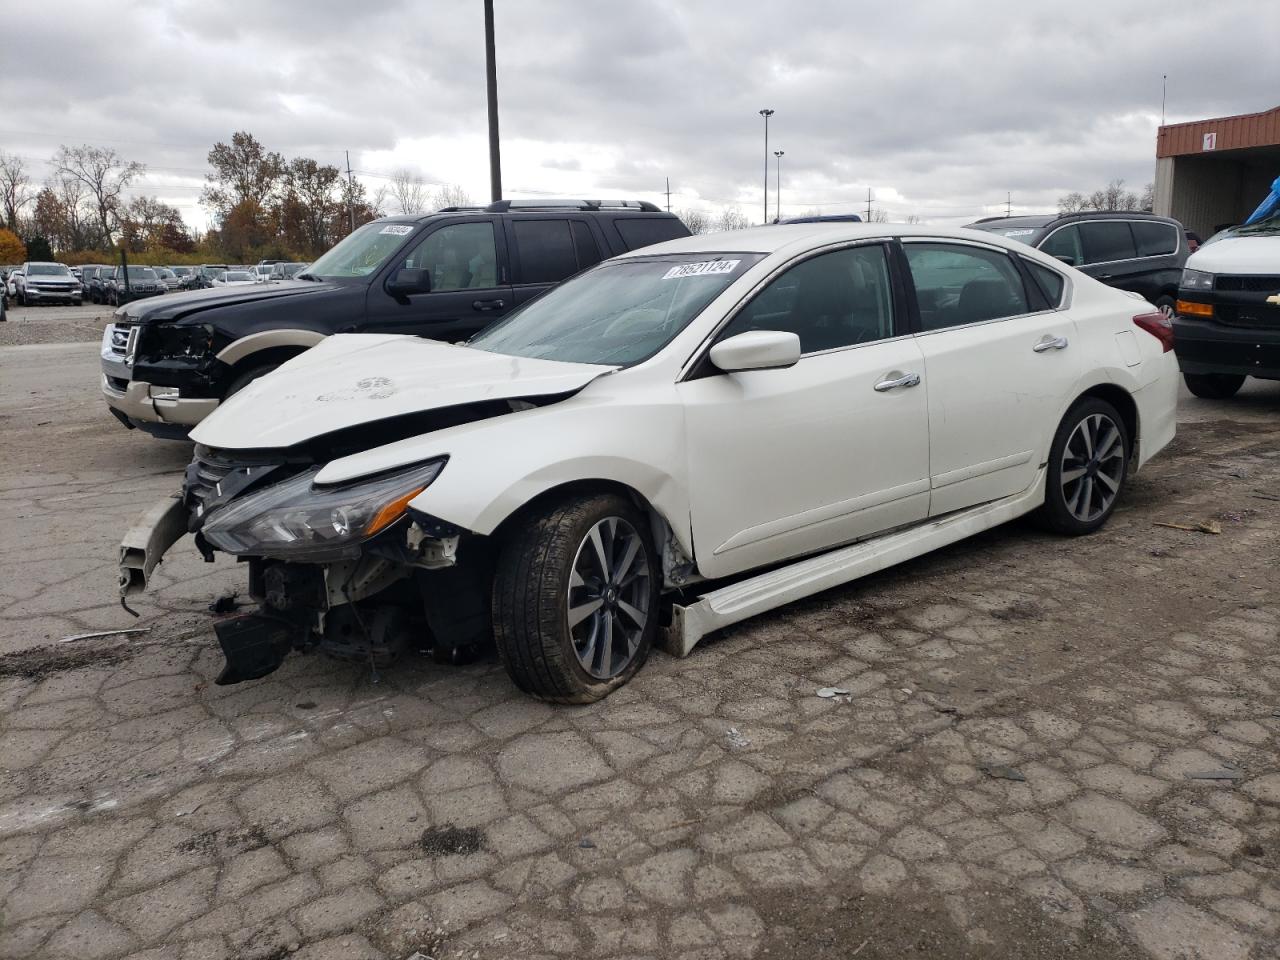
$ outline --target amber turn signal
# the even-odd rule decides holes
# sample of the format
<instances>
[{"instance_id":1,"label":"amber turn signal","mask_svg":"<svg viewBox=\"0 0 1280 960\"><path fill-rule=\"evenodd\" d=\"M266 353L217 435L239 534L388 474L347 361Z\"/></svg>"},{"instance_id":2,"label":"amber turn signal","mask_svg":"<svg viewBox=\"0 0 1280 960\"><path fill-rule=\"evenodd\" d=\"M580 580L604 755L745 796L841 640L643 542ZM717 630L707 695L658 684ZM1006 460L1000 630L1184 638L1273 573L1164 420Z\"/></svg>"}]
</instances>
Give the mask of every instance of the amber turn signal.
<instances>
[{"instance_id":1,"label":"amber turn signal","mask_svg":"<svg viewBox=\"0 0 1280 960\"><path fill-rule=\"evenodd\" d=\"M1176 312L1181 315L1203 317L1213 317L1213 308L1211 304L1193 302L1182 300L1176 300Z\"/></svg>"}]
</instances>

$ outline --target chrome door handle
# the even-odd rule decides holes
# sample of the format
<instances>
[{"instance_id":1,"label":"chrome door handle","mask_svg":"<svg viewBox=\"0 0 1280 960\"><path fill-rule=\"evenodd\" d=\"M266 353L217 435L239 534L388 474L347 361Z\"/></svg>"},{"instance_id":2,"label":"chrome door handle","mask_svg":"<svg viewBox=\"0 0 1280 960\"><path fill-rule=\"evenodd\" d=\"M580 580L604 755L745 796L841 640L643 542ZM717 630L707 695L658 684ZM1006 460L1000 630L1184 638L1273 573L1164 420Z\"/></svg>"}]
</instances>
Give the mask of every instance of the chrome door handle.
<instances>
[{"instance_id":1,"label":"chrome door handle","mask_svg":"<svg viewBox=\"0 0 1280 960\"><path fill-rule=\"evenodd\" d=\"M893 379L885 379L878 382L874 385L874 390L878 392L885 392L896 388L905 387L913 387L917 385L921 382L921 376L917 373L907 373Z\"/></svg>"},{"instance_id":2,"label":"chrome door handle","mask_svg":"<svg viewBox=\"0 0 1280 960\"><path fill-rule=\"evenodd\" d=\"M1066 337L1060 336L1046 335L1033 346L1033 350L1038 353L1042 353L1051 350L1059 350L1064 349L1070 344Z\"/></svg>"}]
</instances>

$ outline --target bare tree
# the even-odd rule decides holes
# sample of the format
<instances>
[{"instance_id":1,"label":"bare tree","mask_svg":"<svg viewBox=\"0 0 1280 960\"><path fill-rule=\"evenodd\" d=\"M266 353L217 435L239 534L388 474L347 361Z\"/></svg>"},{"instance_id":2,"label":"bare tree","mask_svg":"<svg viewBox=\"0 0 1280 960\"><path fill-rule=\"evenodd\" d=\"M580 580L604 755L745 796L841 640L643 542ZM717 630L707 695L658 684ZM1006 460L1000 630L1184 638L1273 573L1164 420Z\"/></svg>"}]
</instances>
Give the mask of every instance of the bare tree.
<instances>
[{"instance_id":1,"label":"bare tree","mask_svg":"<svg viewBox=\"0 0 1280 960\"><path fill-rule=\"evenodd\" d=\"M414 214L422 212L427 206L428 193L423 179L410 168L398 168L392 172L390 180L390 193L402 214Z\"/></svg>"},{"instance_id":2,"label":"bare tree","mask_svg":"<svg viewBox=\"0 0 1280 960\"><path fill-rule=\"evenodd\" d=\"M1092 209L1102 211L1129 211L1138 209L1139 201L1138 195L1124 189L1124 179L1114 179L1104 189L1096 191L1089 197L1089 205Z\"/></svg>"},{"instance_id":3,"label":"bare tree","mask_svg":"<svg viewBox=\"0 0 1280 960\"><path fill-rule=\"evenodd\" d=\"M678 217L682 221L692 234L702 234L708 232L712 227L711 218L704 211L692 208L686 208L675 212Z\"/></svg>"},{"instance_id":4,"label":"bare tree","mask_svg":"<svg viewBox=\"0 0 1280 960\"><path fill-rule=\"evenodd\" d=\"M882 208L875 208L870 211L869 220L868 222L875 223L887 223L889 219L887 212Z\"/></svg>"},{"instance_id":5,"label":"bare tree","mask_svg":"<svg viewBox=\"0 0 1280 960\"><path fill-rule=\"evenodd\" d=\"M1139 209L1144 212L1152 213L1154 206L1154 182L1148 182L1144 187L1139 202Z\"/></svg>"},{"instance_id":6,"label":"bare tree","mask_svg":"<svg viewBox=\"0 0 1280 960\"><path fill-rule=\"evenodd\" d=\"M121 195L128 185L145 172L145 165L135 161L127 161L113 149L87 145L72 147L61 145L51 162L59 174L79 180L86 187L96 211L104 244L110 242L115 223L118 219Z\"/></svg>"},{"instance_id":7,"label":"bare tree","mask_svg":"<svg viewBox=\"0 0 1280 960\"><path fill-rule=\"evenodd\" d=\"M907 217L905 222L910 225L916 225L921 223L921 217L917 214L912 214Z\"/></svg>"},{"instance_id":8,"label":"bare tree","mask_svg":"<svg viewBox=\"0 0 1280 960\"><path fill-rule=\"evenodd\" d=\"M1063 214L1079 212L1088 208L1088 200L1084 195L1077 191L1073 191L1059 198L1058 202L1059 212Z\"/></svg>"},{"instance_id":9,"label":"bare tree","mask_svg":"<svg viewBox=\"0 0 1280 960\"><path fill-rule=\"evenodd\" d=\"M462 207L474 205L472 199L468 192L459 184L446 184L441 186L431 194L430 205L436 209L453 206Z\"/></svg>"},{"instance_id":10,"label":"bare tree","mask_svg":"<svg viewBox=\"0 0 1280 960\"><path fill-rule=\"evenodd\" d=\"M715 228L720 231L728 231L744 229L752 226L749 218L736 205L725 208L715 222Z\"/></svg>"},{"instance_id":11,"label":"bare tree","mask_svg":"<svg viewBox=\"0 0 1280 960\"><path fill-rule=\"evenodd\" d=\"M21 211L34 197L31 187L31 181L21 157L0 152L0 200L3 204L3 211L7 228L12 231L17 229L18 217Z\"/></svg>"}]
</instances>

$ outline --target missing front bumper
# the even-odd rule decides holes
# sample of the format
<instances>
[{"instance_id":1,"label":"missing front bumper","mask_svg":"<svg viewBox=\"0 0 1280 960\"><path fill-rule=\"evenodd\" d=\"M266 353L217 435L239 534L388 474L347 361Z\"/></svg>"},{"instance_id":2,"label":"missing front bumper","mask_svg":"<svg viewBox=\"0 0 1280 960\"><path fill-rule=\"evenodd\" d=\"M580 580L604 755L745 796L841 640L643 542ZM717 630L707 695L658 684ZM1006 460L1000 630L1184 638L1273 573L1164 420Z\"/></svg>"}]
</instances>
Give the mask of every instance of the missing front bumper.
<instances>
[{"instance_id":1,"label":"missing front bumper","mask_svg":"<svg viewBox=\"0 0 1280 960\"><path fill-rule=\"evenodd\" d=\"M176 495L155 504L145 512L125 534L120 545L119 582L121 598L145 591L153 571L169 548L187 533L187 511L180 496Z\"/></svg>"}]
</instances>

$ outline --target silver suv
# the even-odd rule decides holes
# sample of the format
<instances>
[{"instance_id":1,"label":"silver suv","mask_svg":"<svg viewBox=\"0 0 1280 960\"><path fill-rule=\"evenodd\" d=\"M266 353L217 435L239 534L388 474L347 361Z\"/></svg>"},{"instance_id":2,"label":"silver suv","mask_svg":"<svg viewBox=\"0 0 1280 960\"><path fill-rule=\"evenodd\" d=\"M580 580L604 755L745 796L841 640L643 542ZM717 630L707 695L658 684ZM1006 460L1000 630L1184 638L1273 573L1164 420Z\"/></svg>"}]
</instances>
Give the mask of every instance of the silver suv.
<instances>
[{"instance_id":1,"label":"silver suv","mask_svg":"<svg viewBox=\"0 0 1280 960\"><path fill-rule=\"evenodd\" d=\"M15 294L22 307L40 303L63 302L79 306L82 301L82 288L80 280L72 274L66 264L53 262L26 262L16 277Z\"/></svg>"}]
</instances>

